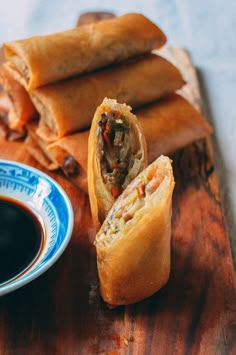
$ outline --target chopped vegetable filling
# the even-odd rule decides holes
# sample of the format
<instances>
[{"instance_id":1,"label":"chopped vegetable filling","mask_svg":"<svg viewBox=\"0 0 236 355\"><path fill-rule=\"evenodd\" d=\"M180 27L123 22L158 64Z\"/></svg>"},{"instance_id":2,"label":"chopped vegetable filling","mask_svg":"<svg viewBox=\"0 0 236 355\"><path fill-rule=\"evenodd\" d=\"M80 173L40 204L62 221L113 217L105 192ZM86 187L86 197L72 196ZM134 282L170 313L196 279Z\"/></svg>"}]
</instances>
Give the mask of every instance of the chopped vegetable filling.
<instances>
[{"instance_id":1,"label":"chopped vegetable filling","mask_svg":"<svg viewBox=\"0 0 236 355\"><path fill-rule=\"evenodd\" d=\"M150 175L145 177L142 177L139 181L120 203L116 205L112 214L109 219L106 220L102 228L101 233L99 238L104 238L108 231L111 238L115 234L119 233L123 229L124 225L130 221L134 217L135 213L141 209L145 206L146 200L151 195L157 190L164 179L163 174L158 170L154 170L156 171L152 171Z\"/></svg>"},{"instance_id":2,"label":"chopped vegetable filling","mask_svg":"<svg viewBox=\"0 0 236 355\"><path fill-rule=\"evenodd\" d=\"M141 161L141 153L139 152L139 159L136 159L137 151L136 143L134 137L134 133L125 117L118 111L111 111L107 113L103 113L99 122L99 131L100 137L99 142L101 146L101 170L103 178L108 188L115 199L119 196L127 185L132 180L129 175L129 170L133 174L140 169Z\"/></svg>"}]
</instances>

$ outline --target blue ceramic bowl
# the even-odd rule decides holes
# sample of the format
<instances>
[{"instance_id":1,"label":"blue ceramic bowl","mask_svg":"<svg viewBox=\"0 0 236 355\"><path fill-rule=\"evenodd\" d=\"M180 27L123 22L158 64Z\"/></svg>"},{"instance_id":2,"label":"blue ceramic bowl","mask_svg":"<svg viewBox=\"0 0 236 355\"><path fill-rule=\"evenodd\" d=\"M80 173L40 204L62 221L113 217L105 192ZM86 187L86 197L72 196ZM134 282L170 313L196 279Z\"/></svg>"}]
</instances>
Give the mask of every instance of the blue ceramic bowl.
<instances>
[{"instance_id":1,"label":"blue ceramic bowl","mask_svg":"<svg viewBox=\"0 0 236 355\"><path fill-rule=\"evenodd\" d=\"M0 197L14 199L20 202L36 214L45 232L43 246L36 260L23 271L8 281L0 284L0 296L9 293L28 283L50 268L61 255L65 249L70 239L72 233L74 220L72 207L68 197L62 188L50 177L37 169L14 161L0 160Z\"/></svg>"}]
</instances>

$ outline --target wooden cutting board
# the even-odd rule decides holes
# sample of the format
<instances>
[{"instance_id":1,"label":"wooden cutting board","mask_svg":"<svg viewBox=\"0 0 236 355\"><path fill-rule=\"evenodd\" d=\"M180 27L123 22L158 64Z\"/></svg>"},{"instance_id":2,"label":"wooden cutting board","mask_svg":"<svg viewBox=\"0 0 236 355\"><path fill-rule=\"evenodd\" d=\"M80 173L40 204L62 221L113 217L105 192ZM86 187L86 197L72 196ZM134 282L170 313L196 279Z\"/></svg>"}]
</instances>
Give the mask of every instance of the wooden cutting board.
<instances>
[{"instance_id":1,"label":"wooden cutting board","mask_svg":"<svg viewBox=\"0 0 236 355\"><path fill-rule=\"evenodd\" d=\"M229 245L226 233L219 195L219 189L210 152L212 147L209 141L203 140L193 144L178 152L173 158L174 173L176 181L173 202L172 235L172 264L169 282L163 289L148 299L137 304L111 310L106 307L99 295L95 250L93 245L94 235L87 196L59 174L50 173L63 187L71 199L75 216L75 223L72 238L67 249L54 266L37 280L13 293L0 298L0 354L6 355L51 354L65 355L86 354L202 354L234 354L236 347L236 302L232 261ZM0 143L0 158L12 159L23 162L42 169L27 153L22 143L6 142L2 139Z\"/></svg>"}]
</instances>

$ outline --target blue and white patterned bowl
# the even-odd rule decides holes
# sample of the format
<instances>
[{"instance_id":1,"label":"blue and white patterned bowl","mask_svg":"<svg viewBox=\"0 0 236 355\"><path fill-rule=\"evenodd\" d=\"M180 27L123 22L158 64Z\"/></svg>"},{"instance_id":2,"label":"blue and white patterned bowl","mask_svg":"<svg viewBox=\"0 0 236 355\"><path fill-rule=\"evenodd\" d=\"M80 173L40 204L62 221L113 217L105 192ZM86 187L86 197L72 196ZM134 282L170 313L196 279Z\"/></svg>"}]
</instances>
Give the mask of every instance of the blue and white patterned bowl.
<instances>
[{"instance_id":1,"label":"blue and white patterned bowl","mask_svg":"<svg viewBox=\"0 0 236 355\"><path fill-rule=\"evenodd\" d=\"M68 197L62 188L50 177L37 169L17 162L5 160L0 160L0 196L7 197L20 201L33 211L39 218L42 222L45 233L45 238L44 245L36 261L26 270L7 282L0 285L0 295L6 294L28 283L50 268L55 261L59 258L65 249L70 239L72 232L74 219L72 207Z\"/></svg>"}]
</instances>

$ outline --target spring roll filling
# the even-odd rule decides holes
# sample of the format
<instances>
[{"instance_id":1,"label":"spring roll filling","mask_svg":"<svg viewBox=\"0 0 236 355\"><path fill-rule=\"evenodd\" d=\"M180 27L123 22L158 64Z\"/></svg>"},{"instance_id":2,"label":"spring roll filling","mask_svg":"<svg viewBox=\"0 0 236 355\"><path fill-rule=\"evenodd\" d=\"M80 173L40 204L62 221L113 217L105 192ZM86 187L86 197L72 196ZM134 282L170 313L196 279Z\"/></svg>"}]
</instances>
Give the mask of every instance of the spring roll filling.
<instances>
[{"instance_id":1,"label":"spring roll filling","mask_svg":"<svg viewBox=\"0 0 236 355\"><path fill-rule=\"evenodd\" d=\"M147 202L150 198L158 189L161 184L164 180L164 175L157 169L152 169L146 176L142 176L137 182L131 191L122 199L117 204L113 210L113 213L107 219L104 223L101 229L96 238L96 242L103 242L106 244L110 242L115 239L118 239L122 237L122 230L125 226L127 224L131 222L137 212L144 208Z\"/></svg>"},{"instance_id":2,"label":"spring roll filling","mask_svg":"<svg viewBox=\"0 0 236 355\"><path fill-rule=\"evenodd\" d=\"M142 154L141 150L137 146L134 129L131 126L128 121L121 112L112 110L102 114L99 122L98 135L98 140L100 155L100 160L101 172L104 183L115 199L117 198L137 174L140 170Z\"/></svg>"}]
</instances>

